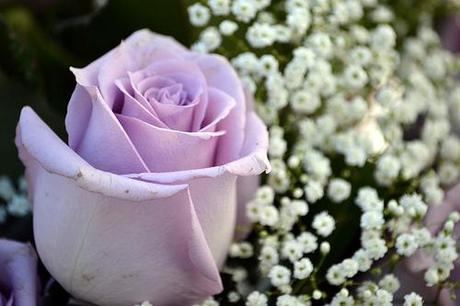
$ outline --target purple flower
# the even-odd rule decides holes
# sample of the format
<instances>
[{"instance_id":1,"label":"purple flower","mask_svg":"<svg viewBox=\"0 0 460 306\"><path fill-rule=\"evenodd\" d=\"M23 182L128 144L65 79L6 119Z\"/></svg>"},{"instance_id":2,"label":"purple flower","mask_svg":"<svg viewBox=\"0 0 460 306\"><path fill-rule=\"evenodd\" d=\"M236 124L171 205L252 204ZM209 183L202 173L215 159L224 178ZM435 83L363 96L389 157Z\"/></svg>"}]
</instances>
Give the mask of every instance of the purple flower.
<instances>
[{"instance_id":1,"label":"purple flower","mask_svg":"<svg viewBox=\"0 0 460 306\"><path fill-rule=\"evenodd\" d=\"M453 52L460 52L460 16L450 16L443 21L440 26L440 33L443 44L445 47Z\"/></svg>"},{"instance_id":2,"label":"purple flower","mask_svg":"<svg viewBox=\"0 0 460 306\"><path fill-rule=\"evenodd\" d=\"M4 239L0 239L0 305L11 306L33 306L37 305L38 292L37 263L35 252L30 245Z\"/></svg>"},{"instance_id":3,"label":"purple flower","mask_svg":"<svg viewBox=\"0 0 460 306\"><path fill-rule=\"evenodd\" d=\"M191 52L170 38L142 30L133 34L119 46L83 69L72 69L78 83L69 103L66 126L69 137L68 145L62 142L30 108L23 109L18 126L16 142L23 162L26 166L33 204L35 238L38 252L48 270L60 284L77 298L104 306L130 305L147 300L156 306L173 305L188 305L221 291L222 285L218 270L223 264L237 224L244 224L244 204L257 186L257 175L270 168L267 158L268 137L266 127L252 109L252 98L246 95L239 79L228 61L218 55L202 55Z\"/></svg>"}]
</instances>

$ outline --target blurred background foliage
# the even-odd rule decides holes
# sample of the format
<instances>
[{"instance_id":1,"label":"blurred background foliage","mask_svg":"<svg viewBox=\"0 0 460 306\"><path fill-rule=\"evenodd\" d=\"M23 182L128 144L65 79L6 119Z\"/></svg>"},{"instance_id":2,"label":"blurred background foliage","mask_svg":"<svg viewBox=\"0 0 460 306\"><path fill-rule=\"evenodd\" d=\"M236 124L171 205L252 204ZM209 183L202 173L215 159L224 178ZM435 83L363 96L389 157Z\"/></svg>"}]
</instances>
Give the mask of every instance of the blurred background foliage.
<instances>
[{"instance_id":1,"label":"blurred background foliage","mask_svg":"<svg viewBox=\"0 0 460 306\"><path fill-rule=\"evenodd\" d=\"M2 159L0 165L0 173L15 177L22 174L23 168L17 157L17 153L14 143L15 129L20 110L25 105L31 105L39 114L61 137L65 140L64 118L68 101L75 85L74 78L68 67L83 67L98 57L119 44L121 40L137 29L145 28L174 37L185 45L189 45L190 41L189 27L186 14L186 9L181 0L77 0L0 0L0 155Z\"/></svg>"}]
</instances>

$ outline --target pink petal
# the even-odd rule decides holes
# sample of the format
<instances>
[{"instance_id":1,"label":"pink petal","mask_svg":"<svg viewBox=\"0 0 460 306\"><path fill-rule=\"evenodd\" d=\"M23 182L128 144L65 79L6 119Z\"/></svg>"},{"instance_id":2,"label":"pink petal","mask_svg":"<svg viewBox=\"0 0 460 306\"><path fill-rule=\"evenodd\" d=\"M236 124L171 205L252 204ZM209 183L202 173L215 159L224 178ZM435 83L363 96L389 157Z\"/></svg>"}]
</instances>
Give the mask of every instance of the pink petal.
<instances>
[{"instance_id":1,"label":"pink petal","mask_svg":"<svg viewBox=\"0 0 460 306\"><path fill-rule=\"evenodd\" d=\"M204 119L203 126L199 131L213 131L219 128L216 126L227 117L235 106L236 102L232 97L221 91L217 89L210 87L208 90L208 105Z\"/></svg>"},{"instance_id":2,"label":"pink petal","mask_svg":"<svg viewBox=\"0 0 460 306\"><path fill-rule=\"evenodd\" d=\"M253 112L248 114L246 130L246 137L242 153L243 157L227 164L213 167L180 171L157 173L153 172L149 173L135 173L127 175L129 177L154 182L168 184L179 182L185 182L197 178L202 178L206 177L213 178L229 173L240 176L248 176L259 175L264 172L271 172L271 166L267 158L268 138L268 133L264 124L258 116Z\"/></svg>"},{"instance_id":3,"label":"pink petal","mask_svg":"<svg viewBox=\"0 0 460 306\"><path fill-rule=\"evenodd\" d=\"M144 102L133 97L134 93L129 93L130 82L128 78L117 79L116 83L117 87L121 90L124 95L124 102L123 107L120 113L121 114L129 117L133 117L146 122L152 125L163 128L167 128L166 124L163 123L156 113L151 107L149 103L142 103Z\"/></svg>"},{"instance_id":4,"label":"pink petal","mask_svg":"<svg viewBox=\"0 0 460 306\"><path fill-rule=\"evenodd\" d=\"M97 170L90 166L71 150L40 120L30 108L25 108L21 114L17 144L22 156L27 156L28 163L34 162L40 171L35 172L34 207L34 229L38 252L48 270L66 289L78 298L103 306L125 306L149 300L159 306L188 305L220 291L222 287L217 268L195 211L190 192L186 185L162 185L138 181Z\"/></svg>"},{"instance_id":5,"label":"pink petal","mask_svg":"<svg viewBox=\"0 0 460 306\"><path fill-rule=\"evenodd\" d=\"M112 111L104 102L97 88L93 87L85 87L91 97L91 101L83 100L78 101L78 103L91 103L91 114L87 123L85 132L77 146L73 148L77 153L93 166L99 169L119 174L134 172L147 171L149 170L129 138ZM68 116L77 116L77 114L72 115L70 112ZM75 128L71 126L69 130Z\"/></svg>"},{"instance_id":6,"label":"pink petal","mask_svg":"<svg viewBox=\"0 0 460 306\"><path fill-rule=\"evenodd\" d=\"M159 128L148 124L135 118L118 115L117 116L127 133L151 171L160 172L164 172L202 168L211 167L214 163L215 153L217 140L224 132L201 132L189 133Z\"/></svg>"},{"instance_id":7,"label":"pink petal","mask_svg":"<svg viewBox=\"0 0 460 306\"><path fill-rule=\"evenodd\" d=\"M225 58L215 55L199 55L194 60L201 69L206 78L209 87L213 87L222 91L235 99L236 103L235 107L225 119L220 124L219 129L227 131L226 135L222 139L219 146L216 163L220 165L227 163L241 157L240 153L245 137L244 133L246 109L246 101L241 83L235 71Z\"/></svg>"},{"instance_id":8,"label":"pink petal","mask_svg":"<svg viewBox=\"0 0 460 306\"><path fill-rule=\"evenodd\" d=\"M24 305L33 306L37 305L38 295L37 258L32 246L30 245L4 239L0 239L0 286L3 290L0 293L0 305L4 305L5 300L9 301L6 305L15 305L20 306ZM2 296L2 293L7 293L7 296Z\"/></svg>"},{"instance_id":9,"label":"pink petal","mask_svg":"<svg viewBox=\"0 0 460 306\"><path fill-rule=\"evenodd\" d=\"M271 168L266 155L268 144L268 134L265 126L255 113L251 112L247 118L246 137L242 158L225 165L207 168L163 173L151 173L131 174L130 177L152 182L168 184L184 183L189 184L193 199L196 204L197 213L204 230L205 235L218 264L223 263L224 256L221 249L226 249L230 240L226 238L233 236L235 221L238 214L237 228L245 227L245 233L239 233L240 239L247 231L247 221L245 214L247 200L251 198L257 186L257 178L253 180L244 178L243 182L248 183L246 190L238 189L238 201L235 196L236 180L237 176L249 176L258 175L264 171L270 171Z\"/></svg>"},{"instance_id":10,"label":"pink petal","mask_svg":"<svg viewBox=\"0 0 460 306\"><path fill-rule=\"evenodd\" d=\"M159 101L151 101L151 105L161 120L167 124L169 128L184 131L198 131L201 127L205 114L207 106L207 95L206 80L198 66L192 62L183 60L162 60L164 61L154 62L143 70L128 74L134 87L137 91L136 99L141 100L144 96L145 91L152 86L155 81L155 76L166 77L173 79L185 86L185 90L194 97L194 101L187 105L178 106L178 105L160 103Z\"/></svg>"},{"instance_id":11,"label":"pink petal","mask_svg":"<svg viewBox=\"0 0 460 306\"><path fill-rule=\"evenodd\" d=\"M131 35L116 48L110 52L110 55L100 65L97 76L97 83L87 84L98 86L104 99L111 108L116 100L117 94L117 90L114 84L115 80L126 75L126 71L135 71L143 68L155 61L162 61L168 59L180 58L181 54L187 51L185 48L171 38L154 33L145 29L136 32Z\"/></svg>"}]
</instances>

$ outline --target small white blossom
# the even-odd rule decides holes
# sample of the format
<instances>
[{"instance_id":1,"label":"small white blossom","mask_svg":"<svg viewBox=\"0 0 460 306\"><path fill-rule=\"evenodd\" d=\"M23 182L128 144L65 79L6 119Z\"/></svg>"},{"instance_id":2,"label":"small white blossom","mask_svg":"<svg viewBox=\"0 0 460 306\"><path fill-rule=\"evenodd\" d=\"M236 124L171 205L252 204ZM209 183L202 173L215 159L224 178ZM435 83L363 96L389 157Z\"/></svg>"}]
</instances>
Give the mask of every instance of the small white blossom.
<instances>
[{"instance_id":1,"label":"small white blossom","mask_svg":"<svg viewBox=\"0 0 460 306\"><path fill-rule=\"evenodd\" d=\"M0 196L3 200L7 201L11 199L16 193L15 189L12 182L11 181L8 177L4 176L0 176Z\"/></svg>"},{"instance_id":2,"label":"small white blossom","mask_svg":"<svg viewBox=\"0 0 460 306\"><path fill-rule=\"evenodd\" d=\"M333 202L337 203L341 202L345 200L350 196L351 190L351 184L345 180L339 178L335 178L330 181L328 188L328 196Z\"/></svg>"},{"instance_id":3,"label":"small white blossom","mask_svg":"<svg viewBox=\"0 0 460 306\"><path fill-rule=\"evenodd\" d=\"M363 211L382 211L383 209L383 203L379 198L376 190L370 187L361 187L358 192L358 196L356 197L355 202Z\"/></svg>"},{"instance_id":4,"label":"small white blossom","mask_svg":"<svg viewBox=\"0 0 460 306\"><path fill-rule=\"evenodd\" d=\"M279 287L284 285L288 285L291 279L291 272L287 267L279 265L277 265L271 268L268 276L270 279L271 284L276 287Z\"/></svg>"},{"instance_id":5,"label":"small white blossom","mask_svg":"<svg viewBox=\"0 0 460 306\"><path fill-rule=\"evenodd\" d=\"M248 306L267 306L268 304L268 299L266 295L261 293L257 291L254 291L248 295L245 305Z\"/></svg>"},{"instance_id":6,"label":"small white blossom","mask_svg":"<svg viewBox=\"0 0 460 306\"><path fill-rule=\"evenodd\" d=\"M134 306L151 306L153 305L149 302L147 301L142 302L141 304L137 304Z\"/></svg>"},{"instance_id":7,"label":"small white blossom","mask_svg":"<svg viewBox=\"0 0 460 306\"><path fill-rule=\"evenodd\" d=\"M291 240L284 243L282 249L281 248L281 253L284 258L288 258L291 262L295 262L302 257L303 253L303 245L299 242L296 240Z\"/></svg>"},{"instance_id":8,"label":"small white blossom","mask_svg":"<svg viewBox=\"0 0 460 306\"><path fill-rule=\"evenodd\" d=\"M259 222L263 225L272 226L276 225L279 220L279 213L275 206L269 205L267 206L263 206L260 210L259 218Z\"/></svg>"},{"instance_id":9,"label":"small white blossom","mask_svg":"<svg viewBox=\"0 0 460 306\"><path fill-rule=\"evenodd\" d=\"M378 283L381 288L393 294L400 288L400 283L398 279L392 274L387 274L378 282L380 283Z\"/></svg>"},{"instance_id":10,"label":"small white blossom","mask_svg":"<svg viewBox=\"0 0 460 306\"><path fill-rule=\"evenodd\" d=\"M303 232L296 238L299 243L303 246L303 252L305 253L309 253L313 252L318 248L317 237L312 234L313 233L307 232Z\"/></svg>"},{"instance_id":11,"label":"small white blossom","mask_svg":"<svg viewBox=\"0 0 460 306\"><path fill-rule=\"evenodd\" d=\"M362 245L370 259L372 259L376 260L381 258L385 255L388 250L388 249L384 240L380 238L369 238L371 239L366 239L362 241Z\"/></svg>"},{"instance_id":12,"label":"small white blossom","mask_svg":"<svg viewBox=\"0 0 460 306\"><path fill-rule=\"evenodd\" d=\"M357 65L350 65L345 69L344 74L344 81L350 88L355 89L360 89L365 86L368 80L368 77L366 71L361 67Z\"/></svg>"},{"instance_id":13,"label":"small white blossom","mask_svg":"<svg viewBox=\"0 0 460 306\"><path fill-rule=\"evenodd\" d=\"M404 302L403 306L422 306L423 304L423 299L417 294L413 292L409 294L404 296Z\"/></svg>"},{"instance_id":14,"label":"small white blossom","mask_svg":"<svg viewBox=\"0 0 460 306\"><path fill-rule=\"evenodd\" d=\"M223 20L219 25L219 30L222 35L226 36L230 36L234 34L238 29L238 24L232 21L228 20Z\"/></svg>"},{"instance_id":15,"label":"small white blossom","mask_svg":"<svg viewBox=\"0 0 460 306\"><path fill-rule=\"evenodd\" d=\"M418 247L416 238L412 235L410 234L402 234L396 238L396 249L399 255L400 254L406 256L410 256L415 253Z\"/></svg>"},{"instance_id":16,"label":"small white blossom","mask_svg":"<svg viewBox=\"0 0 460 306\"><path fill-rule=\"evenodd\" d=\"M400 200L399 202L400 204L408 214L412 217L423 217L426 213L428 208L427 205L423 202L422 197L418 194L413 194L409 195L403 195Z\"/></svg>"},{"instance_id":17,"label":"small white blossom","mask_svg":"<svg viewBox=\"0 0 460 306\"><path fill-rule=\"evenodd\" d=\"M201 31L200 40L205 46L208 51L212 51L219 47L222 41L222 39L219 31L214 27L207 27L202 33Z\"/></svg>"},{"instance_id":18,"label":"small white blossom","mask_svg":"<svg viewBox=\"0 0 460 306\"><path fill-rule=\"evenodd\" d=\"M241 296L238 292L234 291L230 291L227 295L227 297L230 303L237 303L239 300L240 302Z\"/></svg>"},{"instance_id":19,"label":"small white blossom","mask_svg":"<svg viewBox=\"0 0 460 306\"><path fill-rule=\"evenodd\" d=\"M208 3L208 4L212 11L214 15L218 16L223 15L228 15L230 12L230 0L209 0Z\"/></svg>"},{"instance_id":20,"label":"small white blossom","mask_svg":"<svg viewBox=\"0 0 460 306\"><path fill-rule=\"evenodd\" d=\"M241 0L234 0L232 5L231 8L232 13L233 13L238 21L241 21L247 23L252 19L255 17L257 11L252 2L253 1Z\"/></svg>"},{"instance_id":21,"label":"small white blossom","mask_svg":"<svg viewBox=\"0 0 460 306\"><path fill-rule=\"evenodd\" d=\"M385 221L381 212L375 211L367 211L361 216L361 220L360 224L362 229L367 230L371 230L375 229L377 230L381 229Z\"/></svg>"},{"instance_id":22,"label":"small white blossom","mask_svg":"<svg viewBox=\"0 0 460 306\"><path fill-rule=\"evenodd\" d=\"M324 237L328 236L332 233L335 228L335 221L332 216L331 216L326 212L325 211L320 213L315 216L312 223L312 227L316 230L318 234Z\"/></svg>"},{"instance_id":23,"label":"small white blossom","mask_svg":"<svg viewBox=\"0 0 460 306\"><path fill-rule=\"evenodd\" d=\"M298 279L304 279L310 276L310 275L313 271L313 266L309 258L303 258L298 261L294 262L294 277Z\"/></svg>"},{"instance_id":24,"label":"small white blossom","mask_svg":"<svg viewBox=\"0 0 460 306\"><path fill-rule=\"evenodd\" d=\"M263 23L255 23L250 27L246 33L246 38L251 46L255 48L263 48L272 45L276 38L276 33L274 29L271 25Z\"/></svg>"},{"instance_id":25,"label":"small white blossom","mask_svg":"<svg viewBox=\"0 0 460 306\"><path fill-rule=\"evenodd\" d=\"M27 215L30 211L31 209L31 205L28 199L25 195L14 195L8 203L7 206L7 212L13 216L20 217Z\"/></svg>"},{"instance_id":26,"label":"small white blossom","mask_svg":"<svg viewBox=\"0 0 460 306\"><path fill-rule=\"evenodd\" d=\"M371 258L368 255L367 251L363 249L359 249L361 250L356 251L352 258L358 263L358 267L359 271L364 272L368 271L371 268L372 262Z\"/></svg>"},{"instance_id":27,"label":"small white blossom","mask_svg":"<svg viewBox=\"0 0 460 306\"><path fill-rule=\"evenodd\" d=\"M210 18L210 12L208 8L203 5L199 3L196 3L188 7L188 9L189 19L192 25L197 26L205 26L208 22Z\"/></svg>"},{"instance_id":28,"label":"small white blossom","mask_svg":"<svg viewBox=\"0 0 460 306\"><path fill-rule=\"evenodd\" d=\"M308 202L313 203L314 203L323 197L324 193L324 188L322 184L316 181L311 180L313 181L309 181L305 187L305 194Z\"/></svg>"},{"instance_id":29,"label":"small white blossom","mask_svg":"<svg viewBox=\"0 0 460 306\"><path fill-rule=\"evenodd\" d=\"M300 306L300 305L296 297L294 296L286 295L282 295L277 298L276 306Z\"/></svg>"},{"instance_id":30,"label":"small white blossom","mask_svg":"<svg viewBox=\"0 0 460 306\"><path fill-rule=\"evenodd\" d=\"M302 89L295 92L294 93L291 98L290 104L294 111L305 114L310 114L316 111L321 105L321 101L318 95L307 90Z\"/></svg>"},{"instance_id":31,"label":"small white blossom","mask_svg":"<svg viewBox=\"0 0 460 306\"><path fill-rule=\"evenodd\" d=\"M392 28L388 25L381 25L377 27L377 28L372 34L371 41L371 45L373 49L377 51L383 49L389 49L391 48L395 45L396 41L396 34Z\"/></svg>"},{"instance_id":32,"label":"small white blossom","mask_svg":"<svg viewBox=\"0 0 460 306\"><path fill-rule=\"evenodd\" d=\"M337 286L342 284L346 281L346 277L344 273L343 269L341 265L333 265L328 270L326 274L326 278L329 283Z\"/></svg>"}]
</instances>

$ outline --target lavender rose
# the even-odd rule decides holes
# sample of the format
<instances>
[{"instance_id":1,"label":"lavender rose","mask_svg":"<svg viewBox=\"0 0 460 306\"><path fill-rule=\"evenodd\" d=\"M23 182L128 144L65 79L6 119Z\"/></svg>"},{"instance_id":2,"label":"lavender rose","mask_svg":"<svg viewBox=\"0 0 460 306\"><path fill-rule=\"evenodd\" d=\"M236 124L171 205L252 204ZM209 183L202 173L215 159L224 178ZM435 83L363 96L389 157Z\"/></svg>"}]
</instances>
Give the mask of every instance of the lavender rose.
<instances>
[{"instance_id":1,"label":"lavender rose","mask_svg":"<svg viewBox=\"0 0 460 306\"><path fill-rule=\"evenodd\" d=\"M270 168L266 155L268 138L265 126L252 110L250 97L245 96L242 85L235 72L225 59L216 55L201 55L189 51L172 39L143 30L133 34L118 47L83 69L72 69L78 83L71 98L66 119L68 145L62 142L38 117L30 108L23 109L18 126L16 141L31 189L33 204L35 238L38 252L46 267L59 283L77 298L102 306L125 306L148 300L156 306L173 305L189 305L222 290L219 272L234 234L238 211L241 216L245 207L237 205L237 198L247 198L254 188L245 188L246 193L237 194L237 176L254 176L245 186L255 186L256 176Z\"/></svg>"},{"instance_id":2,"label":"lavender rose","mask_svg":"<svg viewBox=\"0 0 460 306\"><path fill-rule=\"evenodd\" d=\"M9 306L37 306L38 294L37 262L35 253L32 246L9 240L0 239L0 305Z\"/></svg>"}]
</instances>

